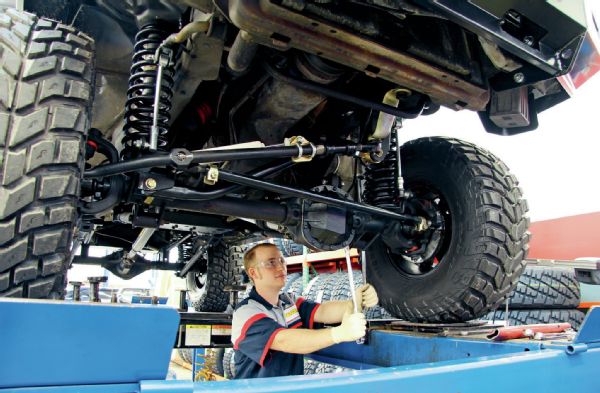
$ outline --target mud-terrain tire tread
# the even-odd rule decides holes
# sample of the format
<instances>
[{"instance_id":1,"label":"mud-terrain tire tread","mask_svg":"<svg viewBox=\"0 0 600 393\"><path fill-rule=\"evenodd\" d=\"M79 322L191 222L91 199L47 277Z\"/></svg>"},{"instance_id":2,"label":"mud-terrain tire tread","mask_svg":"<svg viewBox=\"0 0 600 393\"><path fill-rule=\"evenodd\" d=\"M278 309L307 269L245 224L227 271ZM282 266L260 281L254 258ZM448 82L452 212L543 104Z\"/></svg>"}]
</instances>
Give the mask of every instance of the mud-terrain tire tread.
<instances>
[{"instance_id":1,"label":"mud-terrain tire tread","mask_svg":"<svg viewBox=\"0 0 600 393\"><path fill-rule=\"evenodd\" d=\"M278 248L284 257L288 257L295 256L303 254L303 246L288 239L277 238L273 238L273 242Z\"/></svg>"},{"instance_id":2,"label":"mud-terrain tire tread","mask_svg":"<svg viewBox=\"0 0 600 393\"><path fill-rule=\"evenodd\" d=\"M382 306L398 318L418 322L456 322L474 319L496 308L518 284L519 277L524 269L530 235L528 231L529 220L527 216L528 207L516 180L504 163L492 154L470 143L453 138L433 137L416 139L401 146L402 165L406 188L410 190L412 175L417 179L425 177L430 181L436 181L451 189L439 191L452 193L464 199L446 202L458 205L453 217L457 221L449 248L437 269L417 278L400 272L390 261L384 243L373 244L367 252L369 262L368 281L377 288Z\"/></svg>"},{"instance_id":3,"label":"mud-terrain tire tread","mask_svg":"<svg viewBox=\"0 0 600 393\"><path fill-rule=\"evenodd\" d=\"M349 285L348 274L345 272L338 272L330 274L331 277L327 284L332 288L324 292L322 299L322 301L337 300L351 300L351 291ZM379 305L371 307L367 308L363 311L367 320L382 319L391 319L392 315ZM354 271L353 274L355 288L358 288L363 282L361 271Z\"/></svg>"},{"instance_id":4,"label":"mud-terrain tire tread","mask_svg":"<svg viewBox=\"0 0 600 393\"><path fill-rule=\"evenodd\" d=\"M232 379L231 368L230 369L231 359L233 355L233 349L229 348L226 348L224 354L222 361L223 372L223 376L228 379Z\"/></svg>"},{"instance_id":5,"label":"mud-terrain tire tread","mask_svg":"<svg viewBox=\"0 0 600 393\"><path fill-rule=\"evenodd\" d=\"M298 278L292 282L288 288L287 293L291 294L295 297L300 297L302 296L303 288L303 281L302 277Z\"/></svg>"},{"instance_id":6,"label":"mud-terrain tire tread","mask_svg":"<svg viewBox=\"0 0 600 393\"><path fill-rule=\"evenodd\" d=\"M530 310L509 310L509 315L508 319L511 326L531 324L552 323L558 323L569 322L574 330L578 330L585 317L584 312L576 309L532 309ZM505 319L505 310L497 310L494 312L490 312L481 319L487 320L504 321Z\"/></svg>"},{"instance_id":7,"label":"mud-terrain tire tread","mask_svg":"<svg viewBox=\"0 0 600 393\"><path fill-rule=\"evenodd\" d=\"M304 362L304 370L303 374L306 375L314 375L319 362L315 361L311 359L306 359L305 357Z\"/></svg>"},{"instance_id":8,"label":"mud-terrain tire tread","mask_svg":"<svg viewBox=\"0 0 600 393\"><path fill-rule=\"evenodd\" d=\"M206 282L204 287L199 291L196 285L193 272L188 273L187 278L189 293L193 308L197 311L204 312L220 312L225 311L230 301L230 293L223 290L226 285L236 285L240 282L243 263L241 247L237 246L231 246L221 240L219 242L209 247L207 251L207 263Z\"/></svg>"},{"instance_id":9,"label":"mud-terrain tire tread","mask_svg":"<svg viewBox=\"0 0 600 393\"><path fill-rule=\"evenodd\" d=\"M581 298L580 286L572 269L554 268L538 266L527 266L521 276L518 284L511 294L509 300L509 308L514 309L572 308L576 308L580 304Z\"/></svg>"},{"instance_id":10,"label":"mud-terrain tire tread","mask_svg":"<svg viewBox=\"0 0 600 393\"><path fill-rule=\"evenodd\" d=\"M90 122L89 116L93 94L94 56L93 39L71 27L10 8L0 14L0 159L2 163L0 174L0 297L53 298L64 298L66 277L77 214L77 205L84 160L84 145Z\"/></svg>"},{"instance_id":11,"label":"mud-terrain tire tread","mask_svg":"<svg viewBox=\"0 0 600 393\"><path fill-rule=\"evenodd\" d=\"M292 273L288 275L286 279L286 283L281 292L284 293L288 293L290 288L296 280L300 279L301 281L302 277L302 273Z\"/></svg>"}]
</instances>

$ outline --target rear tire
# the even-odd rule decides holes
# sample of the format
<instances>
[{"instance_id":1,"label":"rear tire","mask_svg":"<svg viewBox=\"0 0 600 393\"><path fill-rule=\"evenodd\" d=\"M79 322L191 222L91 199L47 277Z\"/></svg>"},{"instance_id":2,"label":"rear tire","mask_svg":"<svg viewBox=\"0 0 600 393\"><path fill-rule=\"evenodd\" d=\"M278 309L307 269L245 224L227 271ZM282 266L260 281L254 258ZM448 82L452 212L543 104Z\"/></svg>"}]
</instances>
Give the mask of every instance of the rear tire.
<instances>
[{"instance_id":1,"label":"rear tire","mask_svg":"<svg viewBox=\"0 0 600 393\"><path fill-rule=\"evenodd\" d=\"M401 154L405 188L414 194L414 206L426 206L437 211L444 223L442 235L433 256L422 263L411 263L397 254L392 254L382 240L378 240L367 250L368 270L368 281L376 287L382 306L398 318L418 322L454 322L471 320L496 307L516 285L523 269L529 241L527 207L515 178L501 161L488 152L472 144L454 139L437 137L417 139L402 146Z\"/></svg>"},{"instance_id":2,"label":"rear tire","mask_svg":"<svg viewBox=\"0 0 600 393\"><path fill-rule=\"evenodd\" d=\"M8 8L0 18L0 157L2 164L0 175L0 297L63 298L66 284L66 273L71 256L72 241L78 217L77 212L81 176L84 164L84 146L90 122L90 109L93 90L93 39L71 27Z\"/></svg>"},{"instance_id":3,"label":"rear tire","mask_svg":"<svg viewBox=\"0 0 600 393\"><path fill-rule=\"evenodd\" d=\"M225 311L230 301L230 293L223 290L226 285L238 285L241 278L241 272L243 265L241 247L229 247L225 242L220 242L209 247L203 259L196 263L204 263L206 267L203 273L193 272L187 273L187 284L192 305L196 311L205 312L220 312Z\"/></svg>"}]
</instances>

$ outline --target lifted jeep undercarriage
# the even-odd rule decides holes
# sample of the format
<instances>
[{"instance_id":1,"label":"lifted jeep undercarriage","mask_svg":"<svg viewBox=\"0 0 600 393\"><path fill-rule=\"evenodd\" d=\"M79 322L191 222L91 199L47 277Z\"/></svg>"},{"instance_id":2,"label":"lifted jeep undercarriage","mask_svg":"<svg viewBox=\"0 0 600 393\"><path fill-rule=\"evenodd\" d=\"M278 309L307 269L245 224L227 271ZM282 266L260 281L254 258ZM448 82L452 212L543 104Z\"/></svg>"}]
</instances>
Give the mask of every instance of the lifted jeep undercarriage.
<instances>
[{"instance_id":1,"label":"lifted jeep undercarriage","mask_svg":"<svg viewBox=\"0 0 600 393\"><path fill-rule=\"evenodd\" d=\"M0 296L63 297L67 268L74 264L100 264L121 278L130 278L148 269L172 270L189 281L198 311L222 311L227 304L223 286L239 281L241 244L267 237L287 238L317 251L352 247L367 251L367 279L377 287L383 306L398 317L418 321L455 321L475 318L498 306L519 280L529 240L527 208L516 179L498 158L474 145L451 138L424 138L399 145L403 121L434 114L440 107L477 111L487 132L510 135L537 128L537 114L569 97L565 76L574 66L581 48L594 42L586 33L583 1L566 8L544 2L412 0L290 0L36 1L25 1L25 9L40 16L9 9L0 25L2 79L7 90L0 95L3 164L0 221ZM88 257L89 246L108 246L122 249L105 258ZM160 251L159 261L147 261L139 253L148 249ZM179 261L169 261L169 251L178 248Z\"/></svg>"}]
</instances>

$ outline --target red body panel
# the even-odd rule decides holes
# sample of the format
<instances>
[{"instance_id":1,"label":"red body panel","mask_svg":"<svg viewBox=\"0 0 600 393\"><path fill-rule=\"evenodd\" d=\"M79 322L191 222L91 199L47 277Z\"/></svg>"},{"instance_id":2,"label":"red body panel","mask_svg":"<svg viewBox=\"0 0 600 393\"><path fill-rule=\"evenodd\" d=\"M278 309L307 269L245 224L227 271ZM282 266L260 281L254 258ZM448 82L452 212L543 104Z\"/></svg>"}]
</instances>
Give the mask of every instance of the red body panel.
<instances>
[{"instance_id":1,"label":"red body panel","mask_svg":"<svg viewBox=\"0 0 600 393\"><path fill-rule=\"evenodd\" d=\"M534 222L530 225L530 231L532 236L528 258L535 259L546 259L569 260L582 257L600 257L600 212L591 213L542 221Z\"/></svg>"}]
</instances>

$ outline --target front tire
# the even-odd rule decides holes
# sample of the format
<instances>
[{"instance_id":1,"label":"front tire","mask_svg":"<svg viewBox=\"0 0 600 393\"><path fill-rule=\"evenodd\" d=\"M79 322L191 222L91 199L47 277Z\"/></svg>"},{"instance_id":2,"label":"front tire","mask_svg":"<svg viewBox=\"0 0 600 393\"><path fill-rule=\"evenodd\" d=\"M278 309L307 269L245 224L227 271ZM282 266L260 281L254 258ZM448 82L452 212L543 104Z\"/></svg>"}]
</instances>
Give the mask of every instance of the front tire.
<instances>
[{"instance_id":1,"label":"front tire","mask_svg":"<svg viewBox=\"0 0 600 393\"><path fill-rule=\"evenodd\" d=\"M414 194L412 201L415 206L437 210L443 221L443 232L432 257L419 263L412 263L401 255L391 253L383 240L378 240L367 251L368 281L376 287L382 306L397 317L414 322L457 322L477 318L497 306L515 287L523 270L529 241L527 207L515 178L498 158L473 144L454 139L437 137L417 139L402 146L401 154L405 188Z\"/></svg>"},{"instance_id":2,"label":"front tire","mask_svg":"<svg viewBox=\"0 0 600 393\"><path fill-rule=\"evenodd\" d=\"M0 157L2 161L0 176L0 297L63 298L75 224L77 220L77 205L84 162L84 145L90 122L89 114L93 89L93 43L92 39L68 26L36 17L28 13L7 9L0 17Z\"/></svg>"}]
</instances>

